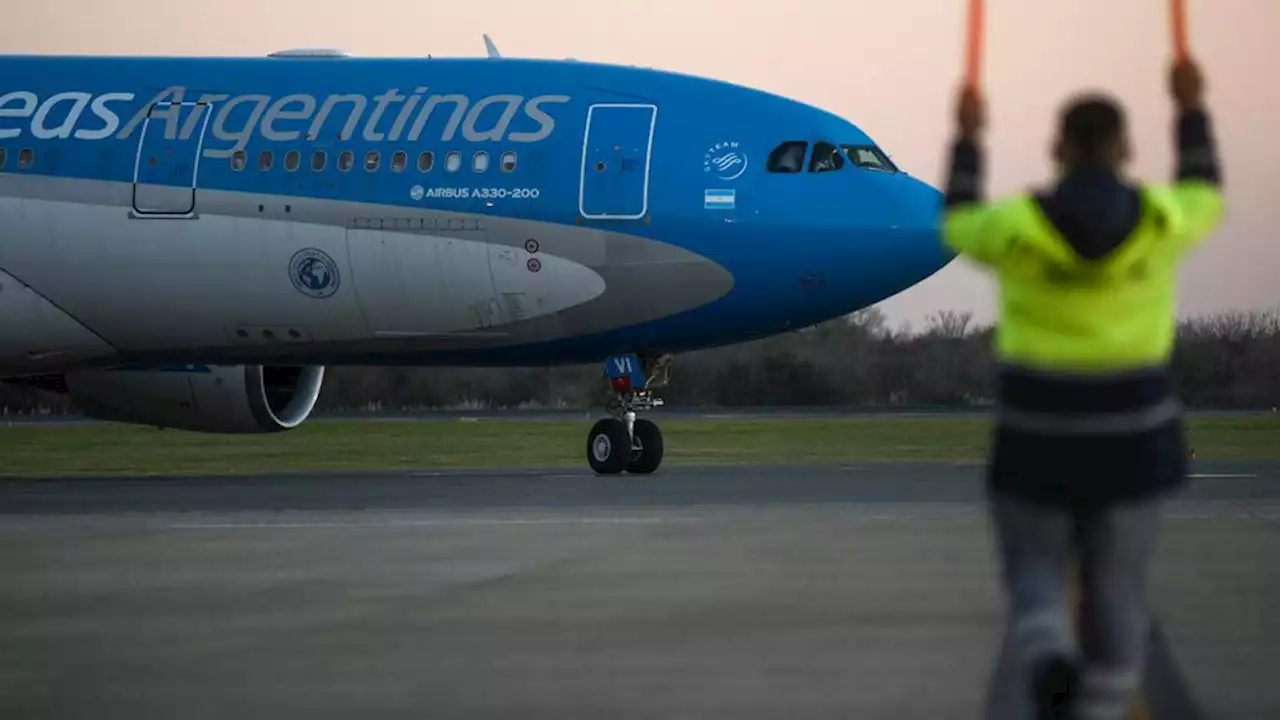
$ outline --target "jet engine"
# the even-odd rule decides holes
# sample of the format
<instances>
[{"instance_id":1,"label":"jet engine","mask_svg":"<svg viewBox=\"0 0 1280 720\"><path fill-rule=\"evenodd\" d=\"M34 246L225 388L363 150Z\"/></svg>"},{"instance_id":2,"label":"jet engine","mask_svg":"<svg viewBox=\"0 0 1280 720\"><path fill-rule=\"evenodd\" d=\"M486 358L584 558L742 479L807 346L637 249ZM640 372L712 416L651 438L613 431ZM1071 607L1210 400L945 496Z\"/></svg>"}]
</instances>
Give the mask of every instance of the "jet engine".
<instances>
[{"instance_id":1,"label":"jet engine","mask_svg":"<svg viewBox=\"0 0 1280 720\"><path fill-rule=\"evenodd\" d=\"M324 375L324 366L209 366L196 365L158 368L120 368L77 371L53 378L45 377L37 386L66 393L84 414L95 419L211 433L256 434L278 432L296 427L309 417L318 398Z\"/></svg>"}]
</instances>

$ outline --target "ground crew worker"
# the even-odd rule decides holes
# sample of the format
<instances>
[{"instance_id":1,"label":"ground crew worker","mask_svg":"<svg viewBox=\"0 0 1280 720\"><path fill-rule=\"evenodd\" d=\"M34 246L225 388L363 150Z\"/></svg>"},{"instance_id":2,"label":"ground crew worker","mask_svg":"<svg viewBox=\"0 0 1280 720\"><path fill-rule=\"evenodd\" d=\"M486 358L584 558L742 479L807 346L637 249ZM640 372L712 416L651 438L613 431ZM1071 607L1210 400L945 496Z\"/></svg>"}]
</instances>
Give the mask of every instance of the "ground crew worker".
<instances>
[{"instance_id":1,"label":"ground crew worker","mask_svg":"<svg viewBox=\"0 0 1280 720\"><path fill-rule=\"evenodd\" d=\"M1175 287L1180 259L1221 221L1224 210L1215 145L1195 63L1176 61L1169 78L1176 105L1177 174L1172 185L1134 184L1120 174L1129 157L1125 115L1118 103L1100 94L1076 98L1063 110L1054 156L1061 174L1050 187L990 203L983 202L983 158L978 138L986 115L977 89L963 90L958 107L959 138L953 144L942 235L947 246L995 272L1000 299L995 351L998 362L998 409L987 487L1009 609L1009 630L1038 718L1122 718L1139 692L1149 627L1144 598L1145 576L1159 521L1160 501L1184 483L1187 464L1181 412L1168 371L1175 331ZM1081 614L1078 646L1068 614L1067 575L1073 555L1081 568Z\"/></svg>"}]
</instances>

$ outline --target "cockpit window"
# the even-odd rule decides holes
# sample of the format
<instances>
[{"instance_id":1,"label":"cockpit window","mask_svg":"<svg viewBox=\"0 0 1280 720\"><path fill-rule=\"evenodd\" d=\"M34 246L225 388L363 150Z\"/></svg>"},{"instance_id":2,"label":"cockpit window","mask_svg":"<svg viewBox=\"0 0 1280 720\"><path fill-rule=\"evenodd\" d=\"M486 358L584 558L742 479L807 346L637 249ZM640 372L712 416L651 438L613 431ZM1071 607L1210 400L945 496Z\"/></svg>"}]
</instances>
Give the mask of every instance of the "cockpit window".
<instances>
[{"instance_id":1,"label":"cockpit window","mask_svg":"<svg viewBox=\"0 0 1280 720\"><path fill-rule=\"evenodd\" d=\"M837 147L833 144L822 141L815 143L809 166L809 172L814 173L827 172L842 169L844 164L844 160Z\"/></svg>"},{"instance_id":2,"label":"cockpit window","mask_svg":"<svg viewBox=\"0 0 1280 720\"><path fill-rule=\"evenodd\" d=\"M856 166L862 169L868 169L891 173L895 173L899 171L892 162L879 148L872 146L865 146L845 145L843 147L850 161Z\"/></svg>"},{"instance_id":3,"label":"cockpit window","mask_svg":"<svg viewBox=\"0 0 1280 720\"><path fill-rule=\"evenodd\" d=\"M808 143L803 141L788 141L781 144L770 153L767 162L767 171L773 173L798 173L802 171Z\"/></svg>"}]
</instances>

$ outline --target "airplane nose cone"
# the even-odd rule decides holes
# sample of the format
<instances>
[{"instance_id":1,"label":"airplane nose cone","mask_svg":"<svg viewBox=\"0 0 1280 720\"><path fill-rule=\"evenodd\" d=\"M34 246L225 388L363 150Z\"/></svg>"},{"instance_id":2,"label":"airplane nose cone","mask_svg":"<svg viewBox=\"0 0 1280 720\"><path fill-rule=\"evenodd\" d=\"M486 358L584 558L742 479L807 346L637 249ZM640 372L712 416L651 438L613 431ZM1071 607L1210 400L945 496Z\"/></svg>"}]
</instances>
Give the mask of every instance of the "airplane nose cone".
<instances>
[{"instance_id":1,"label":"airplane nose cone","mask_svg":"<svg viewBox=\"0 0 1280 720\"><path fill-rule=\"evenodd\" d=\"M955 258L955 254L942 242L941 231L943 203L943 193L928 184L913 177L903 176L896 198L898 231L911 249L910 257L913 264L922 277L930 275L944 267Z\"/></svg>"},{"instance_id":2,"label":"airplane nose cone","mask_svg":"<svg viewBox=\"0 0 1280 720\"><path fill-rule=\"evenodd\" d=\"M899 222L899 226L913 229L926 228L940 228L941 213L943 205L943 195L939 190L916 178L904 175L899 178L899 187L895 195Z\"/></svg>"}]
</instances>

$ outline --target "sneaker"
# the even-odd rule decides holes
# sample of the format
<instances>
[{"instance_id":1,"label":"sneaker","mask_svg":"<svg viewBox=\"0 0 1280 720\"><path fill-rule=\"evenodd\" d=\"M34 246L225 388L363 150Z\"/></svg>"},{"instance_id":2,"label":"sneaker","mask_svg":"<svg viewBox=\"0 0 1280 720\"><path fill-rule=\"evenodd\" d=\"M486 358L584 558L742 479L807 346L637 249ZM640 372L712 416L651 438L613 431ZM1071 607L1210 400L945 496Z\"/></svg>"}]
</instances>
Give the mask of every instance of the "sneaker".
<instances>
[{"instance_id":1,"label":"sneaker","mask_svg":"<svg viewBox=\"0 0 1280 720\"><path fill-rule=\"evenodd\" d=\"M1072 700L1079 685L1079 671L1072 662L1062 656L1055 656L1039 664L1034 673L1032 689L1037 720L1072 720Z\"/></svg>"}]
</instances>

